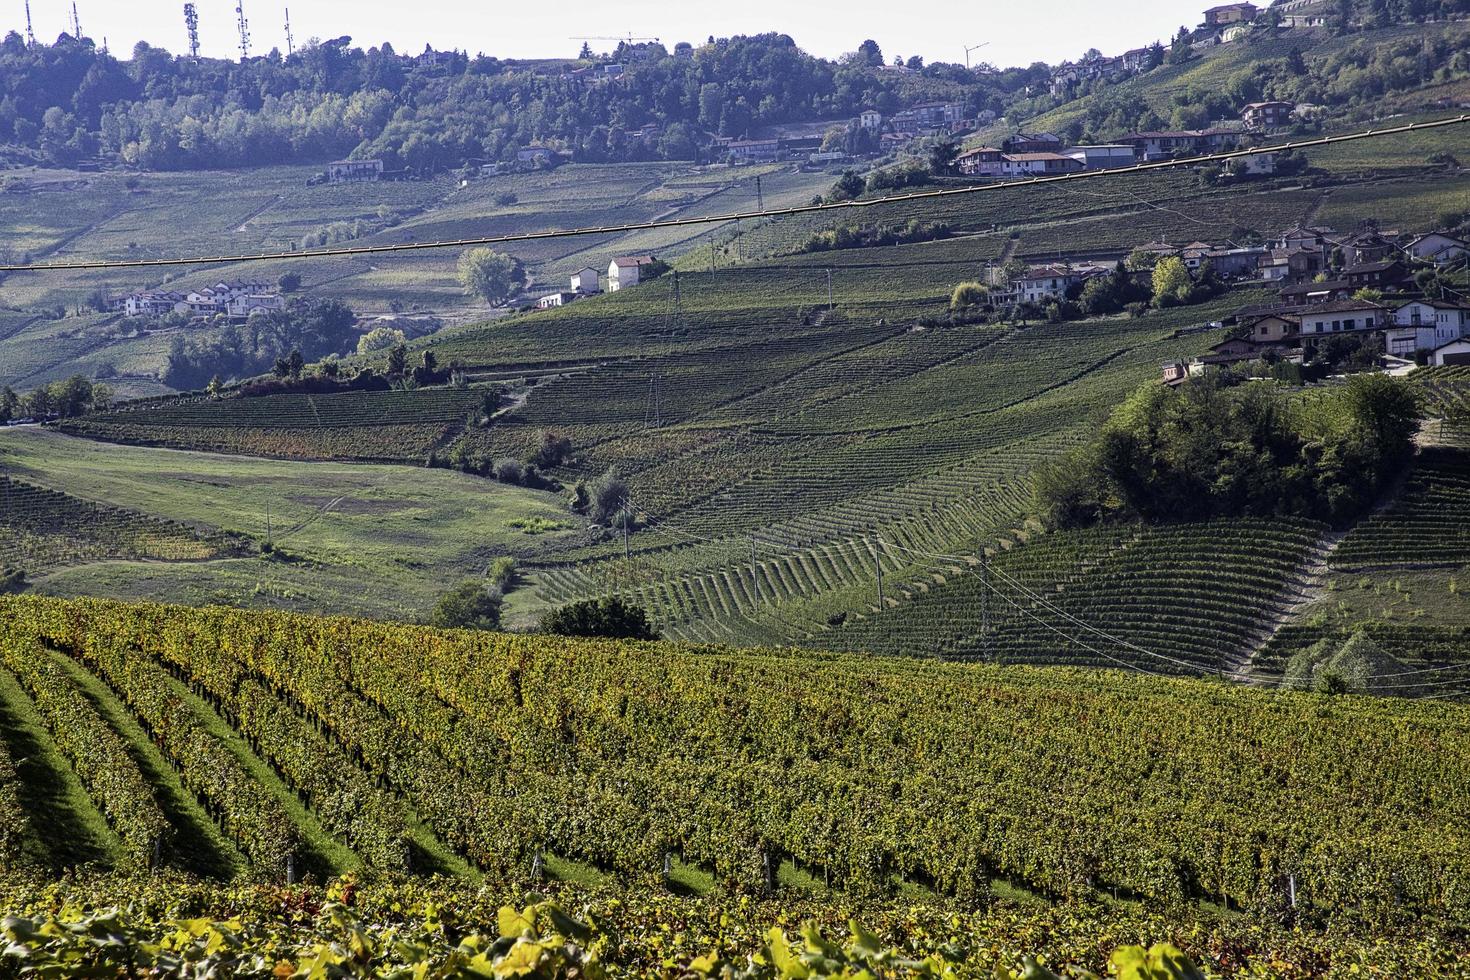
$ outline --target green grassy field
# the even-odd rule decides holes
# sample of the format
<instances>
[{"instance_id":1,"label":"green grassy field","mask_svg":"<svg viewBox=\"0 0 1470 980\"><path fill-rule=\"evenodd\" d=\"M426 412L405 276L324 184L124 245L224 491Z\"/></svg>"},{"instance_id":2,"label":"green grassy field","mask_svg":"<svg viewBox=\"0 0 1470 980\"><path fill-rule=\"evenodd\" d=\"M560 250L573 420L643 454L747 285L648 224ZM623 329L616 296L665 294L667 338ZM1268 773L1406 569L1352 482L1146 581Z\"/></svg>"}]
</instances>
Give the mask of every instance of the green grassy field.
<instances>
[{"instance_id":1,"label":"green grassy field","mask_svg":"<svg viewBox=\"0 0 1470 980\"><path fill-rule=\"evenodd\" d=\"M362 614L413 619L424 615L435 597L462 578L479 575L492 558L505 554L525 556L532 546L575 536L573 523L556 497L447 471L330 462L308 466L282 461L111 445L29 428L0 431L0 466L15 477L81 498L240 534L260 543L270 538L287 556L284 560L255 557L183 562L95 560L37 577L37 590L70 594L109 594L297 609L352 609ZM568 528L534 536L509 525L541 517Z\"/></svg>"}]
</instances>

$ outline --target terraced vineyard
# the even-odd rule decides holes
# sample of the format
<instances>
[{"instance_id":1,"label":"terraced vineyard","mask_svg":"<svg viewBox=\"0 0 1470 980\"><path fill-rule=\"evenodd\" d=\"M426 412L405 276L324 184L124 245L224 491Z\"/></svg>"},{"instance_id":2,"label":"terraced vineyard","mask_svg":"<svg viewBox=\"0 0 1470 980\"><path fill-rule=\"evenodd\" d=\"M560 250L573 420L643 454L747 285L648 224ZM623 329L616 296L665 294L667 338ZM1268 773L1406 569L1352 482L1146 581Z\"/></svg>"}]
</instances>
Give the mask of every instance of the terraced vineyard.
<instances>
[{"instance_id":1,"label":"terraced vineyard","mask_svg":"<svg viewBox=\"0 0 1470 980\"><path fill-rule=\"evenodd\" d=\"M1401 566L1419 567L1436 564L1460 567L1470 562L1470 450L1431 447L1422 451L1397 498L1386 509L1362 522L1339 544L1332 557L1332 568L1347 571L1367 566L1378 567Z\"/></svg>"},{"instance_id":2,"label":"terraced vineyard","mask_svg":"<svg viewBox=\"0 0 1470 980\"><path fill-rule=\"evenodd\" d=\"M65 421L61 428L71 434L135 444L265 456L383 461L423 461L435 446L482 414L487 388L471 387L321 395L291 394L219 400L188 400L166 405L95 414Z\"/></svg>"},{"instance_id":3,"label":"terraced vineyard","mask_svg":"<svg viewBox=\"0 0 1470 980\"><path fill-rule=\"evenodd\" d=\"M65 565L107 559L142 559L164 561L195 561L245 553L247 543L243 538L214 531L200 531L192 526L86 500L0 474L0 568L18 568L33 574Z\"/></svg>"},{"instance_id":4,"label":"terraced vineyard","mask_svg":"<svg viewBox=\"0 0 1470 980\"><path fill-rule=\"evenodd\" d=\"M625 876L653 875L670 853L732 891L763 892L776 866L789 864L854 896L885 894L905 880L960 899L976 899L998 875L1058 897L1116 889L1158 901L1215 900L1271 916L1290 906L1282 875L1294 877L1296 912L1307 921L1382 927L1405 916L1463 920L1470 859L1459 810L1467 788L1463 707L1346 700L1326 712L1318 698L1103 673L987 667L757 650L735 653L680 646L467 633L246 611L13 598L0 601L0 730L7 752L41 745L80 777L88 799L72 804L34 794L35 764L21 781L17 804L34 829L93 814L116 866L178 864L209 850L265 879L359 867L521 875L539 852ZM1108 542L1089 538L1074 553L1108 551Z\"/></svg>"}]
</instances>

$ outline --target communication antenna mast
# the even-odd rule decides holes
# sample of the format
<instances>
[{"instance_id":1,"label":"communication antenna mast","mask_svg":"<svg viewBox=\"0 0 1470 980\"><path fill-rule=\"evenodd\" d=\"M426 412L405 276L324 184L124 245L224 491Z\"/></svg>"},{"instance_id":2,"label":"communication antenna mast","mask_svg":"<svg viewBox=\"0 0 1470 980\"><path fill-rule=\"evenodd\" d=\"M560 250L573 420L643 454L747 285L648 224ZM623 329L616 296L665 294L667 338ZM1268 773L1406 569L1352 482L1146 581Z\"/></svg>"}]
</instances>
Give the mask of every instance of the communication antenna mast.
<instances>
[{"instance_id":1,"label":"communication antenna mast","mask_svg":"<svg viewBox=\"0 0 1470 980\"><path fill-rule=\"evenodd\" d=\"M196 5L190 1L183 5L184 17L187 29L190 57L197 60L199 51L198 17Z\"/></svg>"},{"instance_id":2,"label":"communication antenna mast","mask_svg":"<svg viewBox=\"0 0 1470 980\"><path fill-rule=\"evenodd\" d=\"M285 35L288 47L288 57L294 53L294 41L292 33L289 15L289 8L285 8Z\"/></svg>"},{"instance_id":3,"label":"communication antenna mast","mask_svg":"<svg viewBox=\"0 0 1470 980\"><path fill-rule=\"evenodd\" d=\"M242 62L249 58L250 38L248 21L243 11L243 0L237 0L236 10L238 31L240 40L239 44Z\"/></svg>"},{"instance_id":4,"label":"communication antenna mast","mask_svg":"<svg viewBox=\"0 0 1470 980\"><path fill-rule=\"evenodd\" d=\"M36 41L33 29L29 0L26 0L25 4L26 22L26 40L27 46L32 48L36 46Z\"/></svg>"},{"instance_id":5,"label":"communication antenna mast","mask_svg":"<svg viewBox=\"0 0 1470 980\"><path fill-rule=\"evenodd\" d=\"M72 4L72 21L73 35L75 39L80 40L82 36L76 4L74 1Z\"/></svg>"}]
</instances>

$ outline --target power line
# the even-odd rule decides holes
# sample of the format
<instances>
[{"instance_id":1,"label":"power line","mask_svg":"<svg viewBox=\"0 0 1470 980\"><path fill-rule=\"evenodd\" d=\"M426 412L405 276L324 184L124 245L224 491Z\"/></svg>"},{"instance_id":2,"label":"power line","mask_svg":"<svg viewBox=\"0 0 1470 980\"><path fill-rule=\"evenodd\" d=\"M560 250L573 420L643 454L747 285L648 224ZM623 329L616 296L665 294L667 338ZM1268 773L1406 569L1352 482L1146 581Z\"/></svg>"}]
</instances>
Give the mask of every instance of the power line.
<instances>
[{"instance_id":1,"label":"power line","mask_svg":"<svg viewBox=\"0 0 1470 980\"><path fill-rule=\"evenodd\" d=\"M1199 165L1204 163L1433 129L1470 122L1470 114L1461 116L1269 146L1223 152L1173 160L1142 163L1130 167L1039 176L1026 179L889 196L881 198L792 206L762 213L747 211L610 225L462 239L225 256L122 260L103 260L35 265L0 265L0 273L101 270L190 265L209 265L382 254L525 242L724 223L740 220L878 207L884 205L951 198L1010 189Z\"/></svg>"}]
</instances>

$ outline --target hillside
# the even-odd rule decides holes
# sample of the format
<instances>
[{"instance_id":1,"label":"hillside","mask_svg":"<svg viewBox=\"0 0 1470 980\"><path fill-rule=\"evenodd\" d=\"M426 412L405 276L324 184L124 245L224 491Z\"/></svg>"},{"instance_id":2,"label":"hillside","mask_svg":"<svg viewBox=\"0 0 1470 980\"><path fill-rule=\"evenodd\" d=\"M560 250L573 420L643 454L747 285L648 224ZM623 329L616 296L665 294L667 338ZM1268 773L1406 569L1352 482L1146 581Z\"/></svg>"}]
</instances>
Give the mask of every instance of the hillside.
<instances>
[{"instance_id":1,"label":"hillside","mask_svg":"<svg viewBox=\"0 0 1470 980\"><path fill-rule=\"evenodd\" d=\"M695 888L755 892L804 880L853 898L889 894L898 886L971 900L1004 881L1065 901L1113 891L1183 909L1205 900L1260 916L1292 907L1304 923L1336 923L1348 936L1417 918L1422 925L1463 921L1463 720L1458 707L1272 694L1188 680L1145 680L1117 674L966 666L799 653L444 633L358 621L97 602L0 600L4 748L24 774L10 805L34 827L77 826L75 836L23 835L16 846L24 862L54 867L90 857L118 868L163 864L213 875L333 874L357 869L517 876L538 853L553 872L645 880L673 853ZM66 796L40 792L53 781L72 785Z\"/></svg>"}]
</instances>

